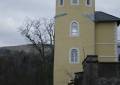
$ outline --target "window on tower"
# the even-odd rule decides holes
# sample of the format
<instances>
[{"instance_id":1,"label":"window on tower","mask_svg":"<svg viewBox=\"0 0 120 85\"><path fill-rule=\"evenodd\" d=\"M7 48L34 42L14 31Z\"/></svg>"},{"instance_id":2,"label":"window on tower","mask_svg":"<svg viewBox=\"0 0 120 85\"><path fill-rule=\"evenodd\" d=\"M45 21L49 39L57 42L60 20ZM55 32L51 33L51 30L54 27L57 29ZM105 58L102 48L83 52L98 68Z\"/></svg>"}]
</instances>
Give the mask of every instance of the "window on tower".
<instances>
[{"instance_id":1,"label":"window on tower","mask_svg":"<svg viewBox=\"0 0 120 85\"><path fill-rule=\"evenodd\" d=\"M86 0L85 4L86 2L86 6L92 6L92 0Z\"/></svg>"},{"instance_id":2,"label":"window on tower","mask_svg":"<svg viewBox=\"0 0 120 85\"><path fill-rule=\"evenodd\" d=\"M70 36L73 37L78 37L79 35L79 23L77 21L73 21L71 24L70 29Z\"/></svg>"},{"instance_id":3,"label":"window on tower","mask_svg":"<svg viewBox=\"0 0 120 85\"><path fill-rule=\"evenodd\" d=\"M74 64L78 64L79 62L79 49L77 48L72 48L70 51L70 63Z\"/></svg>"},{"instance_id":4,"label":"window on tower","mask_svg":"<svg viewBox=\"0 0 120 85\"><path fill-rule=\"evenodd\" d=\"M71 5L79 5L79 0L71 0Z\"/></svg>"},{"instance_id":5,"label":"window on tower","mask_svg":"<svg viewBox=\"0 0 120 85\"><path fill-rule=\"evenodd\" d=\"M65 5L64 4L64 0L58 0L58 4L61 6Z\"/></svg>"}]
</instances>

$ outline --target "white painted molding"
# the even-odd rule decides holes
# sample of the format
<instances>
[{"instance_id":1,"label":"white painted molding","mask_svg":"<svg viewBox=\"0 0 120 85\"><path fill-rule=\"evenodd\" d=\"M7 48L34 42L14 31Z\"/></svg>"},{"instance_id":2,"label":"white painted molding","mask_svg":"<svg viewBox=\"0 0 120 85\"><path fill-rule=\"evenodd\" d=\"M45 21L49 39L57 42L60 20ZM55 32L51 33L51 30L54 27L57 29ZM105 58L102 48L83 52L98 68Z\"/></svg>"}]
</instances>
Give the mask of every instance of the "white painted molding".
<instances>
[{"instance_id":1,"label":"white painted molding","mask_svg":"<svg viewBox=\"0 0 120 85\"><path fill-rule=\"evenodd\" d=\"M96 45L116 45L116 43L96 43Z\"/></svg>"},{"instance_id":2,"label":"white painted molding","mask_svg":"<svg viewBox=\"0 0 120 85\"><path fill-rule=\"evenodd\" d=\"M99 55L98 59L101 59L99 58L103 59L107 59L111 58L115 59L116 62L118 62L118 57L114 56L105 56ZM109 61L109 60L108 59L108 61Z\"/></svg>"},{"instance_id":3,"label":"white painted molding","mask_svg":"<svg viewBox=\"0 0 120 85\"><path fill-rule=\"evenodd\" d=\"M116 58L116 56L105 56L99 55L99 58Z\"/></svg>"},{"instance_id":4,"label":"white painted molding","mask_svg":"<svg viewBox=\"0 0 120 85\"><path fill-rule=\"evenodd\" d=\"M117 36L117 23L115 23L114 34L115 38L114 36L115 40L115 44L116 42L115 47L115 49L116 61L119 61L118 57L119 59L118 54L118 49Z\"/></svg>"}]
</instances>

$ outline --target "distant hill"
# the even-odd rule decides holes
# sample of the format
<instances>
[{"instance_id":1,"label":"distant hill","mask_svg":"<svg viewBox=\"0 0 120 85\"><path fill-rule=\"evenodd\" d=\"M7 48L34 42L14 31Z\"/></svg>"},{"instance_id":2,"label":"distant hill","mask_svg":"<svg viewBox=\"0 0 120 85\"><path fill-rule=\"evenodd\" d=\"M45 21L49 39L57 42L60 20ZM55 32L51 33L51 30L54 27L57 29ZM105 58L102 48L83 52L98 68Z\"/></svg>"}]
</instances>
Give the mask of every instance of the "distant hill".
<instances>
[{"instance_id":1,"label":"distant hill","mask_svg":"<svg viewBox=\"0 0 120 85\"><path fill-rule=\"evenodd\" d=\"M31 44L28 44L24 45L12 46L0 47L0 55L4 50L8 50L12 52L18 51L19 52L24 51L26 53L36 53L37 55L38 51L38 50L35 49L37 48L33 48L35 47ZM45 49L47 54L51 53L50 52L50 45L46 45L46 48Z\"/></svg>"},{"instance_id":2,"label":"distant hill","mask_svg":"<svg viewBox=\"0 0 120 85\"><path fill-rule=\"evenodd\" d=\"M23 45L13 46L1 47L0 46L0 50L5 50L6 49L12 51L23 51L27 53L35 51L37 51L33 46L32 44L25 44L27 45Z\"/></svg>"},{"instance_id":3,"label":"distant hill","mask_svg":"<svg viewBox=\"0 0 120 85\"><path fill-rule=\"evenodd\" d=\"M46 56L44 57L46 58L45 61L42 61L43 59L41 55L36 53L38 53L38 51L30 44L26 45L12 46L3 47L0 47L0 85L52 85L53 77L53 57L54 57L50 51L50 45L45 45L46 52L45 53Z\"/></svg>"}]
</instances>

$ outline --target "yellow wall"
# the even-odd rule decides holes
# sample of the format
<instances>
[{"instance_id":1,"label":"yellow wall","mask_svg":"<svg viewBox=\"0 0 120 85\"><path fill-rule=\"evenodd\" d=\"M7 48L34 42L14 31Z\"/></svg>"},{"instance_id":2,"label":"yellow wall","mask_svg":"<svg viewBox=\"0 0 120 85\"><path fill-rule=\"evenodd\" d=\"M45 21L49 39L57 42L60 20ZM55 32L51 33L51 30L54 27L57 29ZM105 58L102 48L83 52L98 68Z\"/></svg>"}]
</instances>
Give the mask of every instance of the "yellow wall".
<instances>
[{"instance_id":1,"label":"yellow wall","mask_svg":"<svg viewBox=\"0 0 120 85\"><path fill-rule=\"evenodd\" d=\"M114 32L118 29L114 26L116 26L116 24L112 22L107 22L105 23L96 23L95 33L96 35L96 54L99 55L99 61L104 62L113 62L117 61L117 57L116 52L117 48L116 47L117 44L116 39L117 35L116 37L116 32Z\"/></svg>"},{"instance_id":2,"label":"yellow wall","mask_svg":"<svg viewBox=\"0 0 120 85\"><path fill-rule=\"evenodd\" d=\"M83 72L82 63L86 56L91 54L92 55L96 54L99 55L99 61L106 62L114 61L116 60L115 49L115 43L116 45L114 31L115 27L115 23L96 23L89 19L86 15L93 13L91 14L93 14L95 10L95 0L93 0L93 5L94 6L90 7L85 6L85 0L80 0L80 5L76 6L70 5L70 0L64 0L64 6L60 7L57 3L56 6L56 15L59 15L63 13L65 13L68 15L56 17L55 28L55 48L54 67L54 85L67 85L70 80L73 79L74 72ZM79 54L80 59L80 63L76 64L71 64L69 61L69 52L71 48L78 48L80 51L80 56ZM80 33L79 37L70 37L70 23L74 20L75 20L79 22L80 28ZM108 57L109 55L109 59Z\"/></svg>"},{"instance_id":3,"label":"yellow wall","mask_svg":"<svg viewBox=\"0 0 120 85\"><path fill-rule=\"evenodd\" d=\"M74 72L82 72L83 70L82 66L82 62L85 58L83 50L84 52L85 50L85 54L96 54L94 53L95 49L95 37L94 30L95 32L94 22L89 19L89 18L85 16L86 14L93 13L94 11L94 6L92 7L86 7L85 4L85 0L80 0L80 5L78 6L71 6L70 4L70 0L64 0L65 2L63 7L59 7L58 4L56 10L56 15L58 15L62 13L67 13L67 15L65 16L60 17L56 18L55 31L55 49L54 66L54 85L67 85L70 80L72 79ZM78 64L70 64L69 59L69 52L71 48L79 48L80 52L80 63ZM70 23L73 21L71 20L75 20L79 22L80 26L80 36L78 37L70 37L69 33L70 31ZM94 0L93 1L93 6L94 4Z\"/></svg>"}]
</instances>

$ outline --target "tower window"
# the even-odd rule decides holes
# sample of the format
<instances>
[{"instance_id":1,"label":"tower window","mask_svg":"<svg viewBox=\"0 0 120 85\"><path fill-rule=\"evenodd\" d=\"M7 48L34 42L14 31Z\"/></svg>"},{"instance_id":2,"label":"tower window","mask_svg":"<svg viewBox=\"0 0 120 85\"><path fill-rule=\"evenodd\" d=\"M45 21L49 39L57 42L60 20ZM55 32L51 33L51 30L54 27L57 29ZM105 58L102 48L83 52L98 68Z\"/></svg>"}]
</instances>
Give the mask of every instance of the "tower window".
<instances>
[{"instance_id":1,"label":"tower window","mask_svg":"<svg viewBox=\"0 0 120 85\"><path fill-rule=\"evenodd\" d=\"M73 21L71 24L70 29L70 36L75 37L79 36L79 25L77 21Z\"/></svg>"},{"instance_id":2,"label":"tower window","mask_svg":"<svg viewBox=\"0 0 120 85\"><path fill-rule=\"evenodd\" d=\"M86 6L92 6L92 0L86 0L85 4L86 2Z\"/></svg>"},{"instance_id":3,"label":"tower window","mask_svg":"<svg viewBox=\"0 0 120 85\"><path fill-rule=\"evenodd\" d=\"M65 5L64 4L64 0L58 0L58 4L61 6Z\"/></svg>"},{"instance_id":4,"label":"tower window","mask_svg":"<svg viewBox=\"0 0 120 85\"><path fill-rule=\"evenodd\" d=\"M76 48L74 48L70 50L70 63L75 64L79 63L79 50Z\"/></svg>"},{"instance_id":5,"label":"tower window","mask_svg":"<svg viewBox=\"0 0 120 85\"><path fill-rule=\"evenodd\" d=\"M79 0L71 0L71 5L79 5Z\"/></svg>"},{"instance_id":6,"label":"tower window","mask_svg":"<svg viewBox=\"0 0 120 85\"><path fill-rule=\"evenodd\" d=\"M87 0L87 5L90 5L90 0Z\"/></svg>"}]
</instances>

